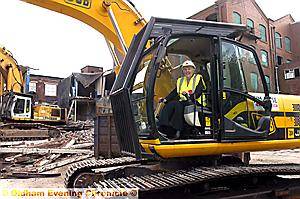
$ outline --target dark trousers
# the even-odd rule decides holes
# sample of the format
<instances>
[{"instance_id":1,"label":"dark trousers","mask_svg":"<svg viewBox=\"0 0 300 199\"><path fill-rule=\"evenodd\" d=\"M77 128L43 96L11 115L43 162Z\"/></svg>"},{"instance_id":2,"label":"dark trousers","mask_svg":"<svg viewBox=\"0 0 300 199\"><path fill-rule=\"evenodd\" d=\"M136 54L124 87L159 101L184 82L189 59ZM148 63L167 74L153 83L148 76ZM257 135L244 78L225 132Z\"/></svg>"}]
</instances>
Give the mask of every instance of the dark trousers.
<instances>
[{"instance_id":1,"label":"dark trousers","mask_svg":"<svg viewBox=\"0 0 300 199\"><path fill-rule=\"evenodd\" d=\"M158 123L159 129L165 128L165 127L174 129L177 131L182 131L184 127L184 108L187 104L187 102L181 101L172 101L168 103L164 106L164 107L160 113L159 117L159 121Z\"/></svg>"}]
</instances>

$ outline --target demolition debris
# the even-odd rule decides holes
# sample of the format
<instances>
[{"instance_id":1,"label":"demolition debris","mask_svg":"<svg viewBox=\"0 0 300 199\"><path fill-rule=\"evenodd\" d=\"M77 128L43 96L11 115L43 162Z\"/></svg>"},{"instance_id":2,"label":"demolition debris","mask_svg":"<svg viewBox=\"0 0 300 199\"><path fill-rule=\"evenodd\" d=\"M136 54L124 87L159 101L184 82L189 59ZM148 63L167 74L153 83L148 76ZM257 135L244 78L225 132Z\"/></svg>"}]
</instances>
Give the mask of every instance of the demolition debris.
<instances>
[{"instance_id":1,"label":"demolition debris","mask_svg":"<svg viewBox=\"0 0 300 199\"><path fill-rule=\"evenodd\" d=\"M94 132L93 123L94 122L88 121L74 123L70 126L61 127L62 131L61 137L57 138L51 138L34 140L9 140L4 142L0 142L0 178L29 178L50 177L57 174L42 173L59 167L92 157L94 153L93 146L94 148L93 137Z\"/></svg>"}]
</instances>

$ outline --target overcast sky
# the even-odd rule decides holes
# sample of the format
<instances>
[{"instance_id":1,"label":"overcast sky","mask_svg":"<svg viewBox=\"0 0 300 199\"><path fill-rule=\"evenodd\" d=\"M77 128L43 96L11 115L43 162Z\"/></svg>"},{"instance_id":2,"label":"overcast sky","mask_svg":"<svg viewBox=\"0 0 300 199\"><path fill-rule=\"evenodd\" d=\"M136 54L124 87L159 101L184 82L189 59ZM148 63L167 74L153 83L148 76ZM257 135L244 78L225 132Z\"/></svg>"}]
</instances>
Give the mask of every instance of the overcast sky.
<instances>
[{"instance_id":1,"label":"overcast sky","mask_svg":"<svg viewBox=\"0 0 300 199\"><path fill-rule=\"evenodd\" d=\"M32 73L38 74L63 77L69 76L70 72L79 72L82 67L89 65L101 66L107 69L112 68L112 60L102 35L90 27L72 18L35 6L16 0L5 1L1 0L1 4L0 19L1 17L0 38L0 45L4 46L12 52L19 64L40 69ZM184 19L213 4L215 0L153 0L131 0L143 16L148 19L152 16ZM296 21L300 21L300 12L296 12L300 5L300 1L292 0L279 1L269 0L257 0L257 2L268 17L272 19L277 19L289 13L293 16Z\"/></svg>"}]
</instances>

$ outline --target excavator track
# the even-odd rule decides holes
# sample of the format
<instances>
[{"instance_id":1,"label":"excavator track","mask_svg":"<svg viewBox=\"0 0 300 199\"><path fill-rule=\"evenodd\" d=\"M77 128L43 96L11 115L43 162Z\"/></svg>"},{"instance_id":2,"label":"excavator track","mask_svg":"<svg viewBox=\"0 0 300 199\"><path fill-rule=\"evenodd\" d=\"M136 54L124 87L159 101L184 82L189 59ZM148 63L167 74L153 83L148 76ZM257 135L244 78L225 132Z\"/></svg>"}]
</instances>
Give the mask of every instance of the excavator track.
<instances>
[{"instance_id":1,"label":"excavator track","mask_svg":"<svg viewBox=\"0 0 300 199\"><path fill-rule=\"evenodd\" d=\"M133 164L140 162L138 161L132 157L119 157L121 158L107 159L101 159L97 160L94 158L92 158L75 163L70 166L67 171L66 174L64 182L66 187L68 188L72 188L87 187L89 182L91 182L91 180L95 180L94 176L96 176L92 169L101 168L112 167L117 166Z\"/></svg>"},{"instance_id":2,"label":"excavator track","mask_svg":"<svg viewBox=\"0 0 300 199\"><path fill-rule=\"evenodd\" d=\"M43 139L48 138L56 138L61 136L61 130L53 126L39 123L8 123L0 125L0 141L4 141L27 140Z\"/></svg>"},{"instance_id":3,"label":"excavator track","mask_svg":"<svg viewBox=\"0 0 300 199\"><path fill-rule=\"evenodd\" d=\"M300 174L300 165L274 165L270 166L262 165L257 165L253 166L225 166L210 168L212 167L202 167L194 168L190 170L181 170L169 172L165 172L142 176L130 176L121 178L113 179L109 179L93 183L93 187L101 190L102 189L111 188L115 189L128 188L138 188L140 192L159 191L159 190L175 188L176 187L189 185L197 183L206 183L211 181L220 180L227 178L234 178L263 176L286 175L293 175Z\"/></svg>"},{"instance_id":4,"label":"excavator track","mask_svg":"<svg viewBox=\"0 0 300 199\"><path fill-rule=\"evenodd\" d=\"M268 189L272 189L275 185L288 183L284 186L289 186L290 182L285 180L284 183L282 181L277 175L300 175L300 165L287 164L279 165L261 165L237 166L198 167L186 170L167 171L167 172L160 171L150 174L142 174L111 177L105 177L95 173L94 169L107 169L112 168L111 173L116 173L113 167L125 167L140 163L133 158L129 157L122 157L124 158L107 159L99 160L91 159L73 164L68 171L65 180L66 187L86 187L95 188L100 191L104 191L108 189L119 190L126 188L138 188L139 192L139 196L146 197L154 197L154 194L165 194L185 192L197 184L197 192L208 193L219 191L226 191L231 190L232 187L242 186L245 182L249 183L245 187L239 188L242 190L239 194L255 185L261 189L269 184ZM220 183L219 187L213 187ZM299 185L300 180L295 184ZM277 184L273 185L276 180Z\"/></svg>"}]
</instances>

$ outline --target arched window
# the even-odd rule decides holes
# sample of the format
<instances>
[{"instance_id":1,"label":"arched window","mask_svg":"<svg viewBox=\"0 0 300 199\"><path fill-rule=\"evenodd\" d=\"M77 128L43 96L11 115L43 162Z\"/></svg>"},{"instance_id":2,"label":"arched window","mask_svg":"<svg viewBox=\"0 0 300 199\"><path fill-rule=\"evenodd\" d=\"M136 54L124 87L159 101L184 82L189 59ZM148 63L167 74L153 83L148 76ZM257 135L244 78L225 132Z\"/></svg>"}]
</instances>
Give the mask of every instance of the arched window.
<instances>
[{"instance_id":1,"label":"arched window","mask_svg":"<svg viewBox=\"0 0 300 199\"><path fill-rule=\"evenodd\" d=\"M266 27L264 25L260 24L259 27L261 41L267 42L265 41L267 41L266 32Z\"/></svg>"},{"instance_id":2,"label":"arched window","mask_svg":"<svg viewBox=\"0 0 300 199\"><path fill-rule=\"evenodd\" d=\"M285 47L286 51L292 52L291 51L291 39L287 37L285 37Z\"/></svg>"},{"instance_id":3,"label":"arched window","mask_svg":"<svg viewBox=\"0 0 300 199\"><path fill-rule=\"evenodd\" d=\"M275 43L277 48L282 48L281 34L277 32L275 34Z\"/></svg>"},{"instance_id":4,"label":"arched window","mask_svg":"<svg viewBox=\"0 0 300 199\"><path fill-rule=\"evenodd\" d=\"M261 50L261 56L262 64L264 67L268 67L268 52L264 50Z\"/></svg>"},{"instance_id":5,"label":"arched window","mask_svg":"<svg viewBox=\"0 0 300 199\"><path fill-rule=\"evenodd\" d=\"M252 20L248 18L247 21L247 27L251 28L249 29L254 29L254 24L253 20Z\"/></svg>"},{"instance_id":6,"label":"arched window","mask_svg":"<svg viewBox=\"0 0 300 199\"><path fill-rule=\"evenodd\" d=\"M237 12L233 12L233 23L240 24L242 24L241 15Z\"/></svg>"},{"instance_id":7,"label":"arched window","mask_svg":"<svg viewBox=\"0 0 300 199\"><path fill-rule=\"evenodd\" d=\"M270 77L267 75L265 75L265 78L268 89L270 92L271 87L270 82Z\"/></svg>"},{"instance_id":8,"label":"arched window","mask_svg":"<svg viewBox=\"0 0 300 199\"><path fill-rule=\"evenodd\" d=\"M218 21L218 17L217 13L212 13L214 14L211 14L204 19L207 21L216 21L217 22Z\"/></svg>"},{"instance_id":9,"label":"arched window","mask_svg":"<svg viewBox=\"0 0 300 199\"><path fill-rule=\"evenodd\" d=\"M255 73L251 72L250 76L251 80L251 86L250 91L255 92L257 92L258 88L258 75Z\"/></svg>"}]
</instances>

